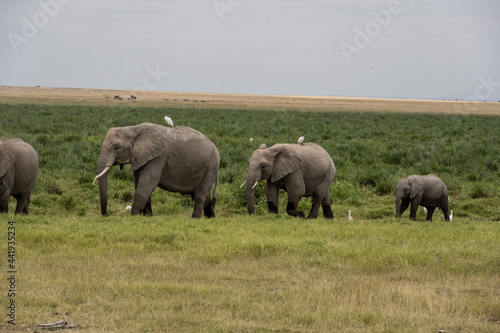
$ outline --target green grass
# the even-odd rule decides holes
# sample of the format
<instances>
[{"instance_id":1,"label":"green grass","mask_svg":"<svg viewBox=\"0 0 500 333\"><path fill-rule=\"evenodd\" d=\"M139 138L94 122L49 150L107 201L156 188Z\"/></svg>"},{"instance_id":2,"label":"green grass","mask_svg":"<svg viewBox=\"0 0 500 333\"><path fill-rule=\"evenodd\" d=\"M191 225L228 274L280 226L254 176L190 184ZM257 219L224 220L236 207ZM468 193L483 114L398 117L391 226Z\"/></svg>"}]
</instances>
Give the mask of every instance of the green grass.
<instances>
[{"instance_id":1,"label":"green grass","mask_svg":"<svg viewBox=\"0 0 500 333\"><path fill-rule=\"evenodd\" d=\"M0 328L16 331L37 330L36 324L66 319L83 332L433 332L443 329L448 332L497 332L500 327L500 190L500 116L445 115L271 111L245 111L131 107L23 105L0 104L0 138L20 137L34 146L40 157L40 171L31 200L30 216L4 215L0 235L6 236L8 220L16 220L16 251L18 267L16 328L0 321ZM214 141L221 155L215 219L191 219L192 203L178 194L158 190L152 195L153 217L131 216L124 208L134 200L131 169L112 168L109 178L109 217L100 217L98 188L92 185L102 141L109 127L133 125L143 122L164 123L163 116L168 114L176 124L195 127ZM256 215L247 216L244 190L239 188L246 175L249 156L262 143L295 142L300 135L325 147L337 166L336 180L330 187L335 219L300 220L286 216L286 194L280 195L280 215L267 215L264 184L257 186ZM394 187L399 178L412 174L437 173L449 187L453 223L444 223L441 212L436 210L433 223L424 222L426 216L419 210L416 223L409 220L408 211L399 219L394 218ZM7 262L6 242L1 243L2 262ZM302 199L300 209L310 210L310 200ZM0 293L5 294L8 286L3 274ZM347 210L351 210L355 221L347 221Z\"/></svg>"},{"instance_id":2,"label":"green grass","mask_svg":"<svg viewBox=\"0 0 500 333\"><path fill-rule=\"evenodd\" d=\"M190 126L201 131L214 141L221 154L221 168L219 172L220 195L218 209L222 215L244 213L245 199L238 186L245 178L250 155L262 142L271 145L280 142L294 142L303 134L307 140L320 144L329 152L337 167L336 183L332 184L332 201L360 207L361 213L368 217L368 212L363 210L368 199L386 201L383 196L393 196L395 184L398 179L410 174L423 174L434 173L441 177L447 185L452 199L451 209L461 216L482 219L499 220L500 215L491 211L489 202L499 196L500 180L500 138L497 134L500 123L500 118L493 116L402 114L338 113L324 113L281 111L246 111L121 107L60 106L40 105L17 105L1 104L0 109L3 115L0 137L20 137L32 144L39 154L41 169L33 200L43 207L55 188L62 190L64 195L84 196L85 200L78 200L72 203L70 198L66 198L65 210L81 215L85 212L91 214L98 210L94 207L97 193L90 184L95 175L96 163L103 138L110 127L132 125L144 122L164 123L163 115L167 114L173 118L176 124ZM128 167L122 172L116 168L111 173L110 189L117 199L130 198L132 175ZM338 186L349 187L349 193L335 194ZM169 201L171 196L160 194L158 200ZM481 208L471 210L464 209L470 203ZM154 211L163 209L153 202ZM180 199L175 195L177 206Z\"/></svg>"}]
</instances>

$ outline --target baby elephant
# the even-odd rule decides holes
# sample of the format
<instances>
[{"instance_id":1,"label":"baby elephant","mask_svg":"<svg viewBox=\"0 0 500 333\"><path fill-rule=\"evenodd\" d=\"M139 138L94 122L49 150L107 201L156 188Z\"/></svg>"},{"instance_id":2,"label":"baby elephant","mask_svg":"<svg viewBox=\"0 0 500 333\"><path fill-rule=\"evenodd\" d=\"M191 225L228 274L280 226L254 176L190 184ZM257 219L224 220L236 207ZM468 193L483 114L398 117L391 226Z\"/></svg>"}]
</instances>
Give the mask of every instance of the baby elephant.
<instances>
[{"instance_id":1,"label":"baby elephant","mask_svg":"<svg viewBox=\"0 0 500 333\"><path fill-rule=\"evenodd\" d=\"M448 191L446 186L442 180L435 175L431 174L432 175L413 175L400 179L396 186L396 217L401 217L402 213L406 210L411 202L410 215L411 220L415 220L418 207L421 206L426 207L427 211L427 221L432 221L433 212L437 206L443 211L445 220L449 222L448 197Z\"/></svg>"},{"instance_id":2,"label":"baby elephant","mask_svg":"<svg viewBox=\"0 0 500 333\"><path fill-rule=\"evenodd\" d=\"M39 167L38 160L38 155L32 146L20 139L14 138L0 142L0 212L8 213L8 209L9 197L12 195L17 201L16 214L29 214L28 206L30 195L36 179Z\"/></svg>"}]
</instances>

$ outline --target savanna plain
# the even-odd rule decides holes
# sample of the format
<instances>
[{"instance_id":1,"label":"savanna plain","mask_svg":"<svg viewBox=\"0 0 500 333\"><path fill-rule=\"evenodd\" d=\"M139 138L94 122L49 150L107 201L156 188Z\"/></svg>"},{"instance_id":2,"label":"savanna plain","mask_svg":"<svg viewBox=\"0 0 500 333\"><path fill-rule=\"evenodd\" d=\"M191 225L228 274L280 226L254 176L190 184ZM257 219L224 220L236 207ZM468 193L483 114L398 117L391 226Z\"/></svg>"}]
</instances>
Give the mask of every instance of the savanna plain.
<instances>
[{"instance_id":1,"label":"savanna plain","mask_svg":"<svg viewBox=\"0 0 500 333\"><path fill-rule=\"evenodd\" d=\"M0 215L2 318L0 332L43 331L36 325L64 320L76 325L75 332L439 332L500 332L500 102L496 115L482 115L475 112L482 107L457 107L455 112L410 112L400 100L396 110L391 101L377 101L377 113L350 107L347 100L341 109L301 110L300 106L264 104L257 109L244 104L176 103L162 100L148 105L137 101L106 101L88 104L84 99L72 98L41 102L20 96L0 100L0 138L20 137L39 152L40 172L31 198L30 215L14 215L15 200L11 201L9 214ZM124 208L133 202L133 177L129 167L113 167L108 178L108 217L100 216L98 187L92 184L102 141L109 128L149 122L164 124L163 115L169 115L176 125L190 126L206 134L218 148L221 154L215 219L191 219L192 200L157 189L152 196L153 217L132 216ZM245 191L238 186L245 180L249 156L262 144L294 142L301 136L326 148L337 167L337 175L329 190L335 219L305 220L286 216L286 193L280 193L279 215L268 215L264 181L256 189L256 215L247 215ZM411 221L407 210L401 219L395 219L395 183L406 175L431 173L439 175L448 186L453 221L445 222L440 210L435 210L433 222L426 222L423 210L419 209L416 221ZM16 325L8 324L7 235L8 221L16 221ZM310 199L302 198L299 209L309 211ZM412 111L419 103L411 102ZM347 218L350 209L354 220Z\"/></svg>"}]
</instances>

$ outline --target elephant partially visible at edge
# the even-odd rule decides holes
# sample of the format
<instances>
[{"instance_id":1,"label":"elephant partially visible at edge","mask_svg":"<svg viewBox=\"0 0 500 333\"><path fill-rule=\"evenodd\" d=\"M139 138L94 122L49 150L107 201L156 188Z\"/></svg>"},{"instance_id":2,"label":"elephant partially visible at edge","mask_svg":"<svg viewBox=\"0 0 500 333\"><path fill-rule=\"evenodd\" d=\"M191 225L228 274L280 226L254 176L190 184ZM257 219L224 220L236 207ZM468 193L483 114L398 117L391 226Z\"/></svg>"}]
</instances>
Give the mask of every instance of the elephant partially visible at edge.
<instances>
[{"instance_id":1,"label":"elephant partially visible at edge","mask_svg":"<svg viewBox=\"0 0 500 333\"><path fill-rule=\"evenodd\" d=\"M214 217L215 195L220 158L219 152L213 142L202 133L189 127L179 126L171 128L151 123L145 123L134 126L120 127L109 129L103 142L101 152L98 160L97 169L99 184L101 208L102 215L107 215L107 173L110 167L114 165L130 163L134 176L135 195L131 211L133 215L139 214L152 215L151 196L157 186L167 191L190 195L194 203L193 217L200 217L203 209L205 217ZM212 197L209 196L214 185Z\"/></svg>"},{"instance_id":2,"label":"elephant partially visible at edge","mask_svg":"<svg viewBox=\"0 0 500 333\"><path fill-rule=\"evenodd\" d=\"M38 155L32 146L21 139L16 138L8 140L0 141L0 212L8 213L9 197L12 196L17 200L17 204L15 214L29 214L29 201L32 190L35 183L39 168Z\"/></svg>"},{"instance_id":3,"label":"elephant partially visible at edge","mask_svg":"<svg viewBox=\"0 0 500 333\"><path fill-rule=\"evenodd\" d=\"M249 161L249 168L246 180L246 196L249 215L254 213L255 187L260 180L267 180L266 196L270 213L278 213L278 203L279 189L284 189L288 195L287 213L291 216L305 217L304 213L297 210L299 202L302 197L312 197L312 208L307 218L317 218L320 205L322 206L324 218L333 218L333 213L330 204L329 187L335 176L335 165L326 150L314 143L306 143L304 144L277 144L269 148L264 144L253 153Z\"/></svg>"},{"instance_id":4,"label":"elephant partially visible at edge","mask_svg":"<svg viewBox=\"0 0 500 333\"><path fill-rule=\"evenodd\" d=\"M442 180L436 175L431 174L429 175L412 175L401 179L397 182L396 189L396 217L401 217L402 214L408 207L411 203L410 214L410 218L415 221L416 215L419 206L424 206L427 210L427 221L432 221L433 212L437 206L443 211L445 221L449 221L448 196L448 191L446 186Z\"/></svg>"}]
</instances>

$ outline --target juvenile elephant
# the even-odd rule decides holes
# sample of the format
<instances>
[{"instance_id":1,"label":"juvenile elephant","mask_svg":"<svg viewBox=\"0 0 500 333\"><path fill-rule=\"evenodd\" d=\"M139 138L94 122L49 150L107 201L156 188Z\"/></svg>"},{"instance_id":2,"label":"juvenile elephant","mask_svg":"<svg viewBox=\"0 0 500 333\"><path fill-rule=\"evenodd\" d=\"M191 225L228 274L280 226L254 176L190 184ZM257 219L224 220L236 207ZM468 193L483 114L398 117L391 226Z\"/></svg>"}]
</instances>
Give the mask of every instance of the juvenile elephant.
<instances>
[{"instance_id":1,"label":"juvenile elephant","mask_svg":"<svg viewBox=\"0 0 500 333\"><path fill-rule=\"evenodd\" d=\"M94 181L99 180L101 211L102 215L107 215L107 173L111 165L131 163L131 169L134 174L135 197L131 210L132 215L139 214L152 215L151 202L151 195L157 186L167 191L190 195L194 202L193 217L200 217L203 209L205 217L215 217L214 208L216 201L215 193L217 184L217 175L220 163L220 155L214 143L200 132L189 127L179 126L171 128L149 123L133 126L112 128L108 131L102 145L97 167L97 175ZM212 199L209 194L214 184Z\"/></svg>"},{"instance_id":2,"label":"juvenile elephant","mask_svg":"<svg viewBox=\"0 0 500 333\"><path fill-rule=\"evenodd\" d=\"M303 197L313 197L313 203L308 218L317 218L320 204L322 206L324 218L333 218L333 213L330 204L329 187L335 176L336 168L327 151L315 143L307 143L303 144L277 144L268 148L264 143L259 149L255 150L249 161L249 168L246 180L246 196L249 215L254 213L254 200L255 188L259 180L267 179L266 193L269 213L278 213L278 201L279 189L284 189L288 195L287 213L291 216L305 217L304 213L297 210L299 201Z\"/></svg>"},{"instance_id":3,"label":"juvenile elephant","mask_svg":"<svg viewBox=\"0 0 500 333\"><path fill-rule=\"evenodd\" d=\"M8 212L9 197L12 196L17 200L17 204L15 214L29 214L28 206L31 193L39 170L38 155L31 145L18 138L0 141L0 212Z\"/></svg>"},{"instance_id":4,"label":"juvenile elephant","mask_svg":"<svg viewBox=\"0 0 500 333\"><path fill-rule=\"evenodd\" d=\"M448 199L448 191L446 186L442 180L435 175L431 174L432 175L412 175L401 179L397 182L396 189L396 217L401 217L402 213L406 210L411 202L410 215L411 220L415 220L418 207L421 206L426 207L427 211L427 221L432 221L433 212L437 206L443 211L445 220L449 222Z\"/></svg>"}]
</instances>

